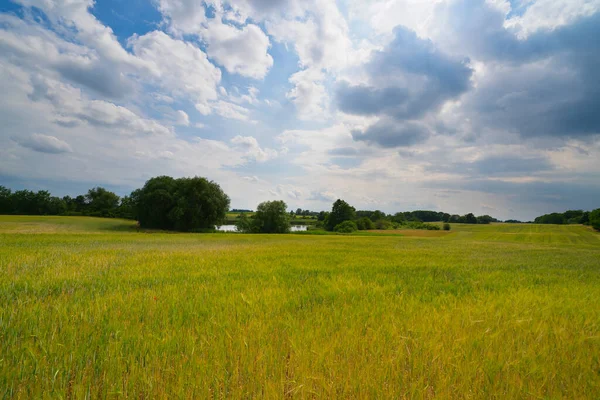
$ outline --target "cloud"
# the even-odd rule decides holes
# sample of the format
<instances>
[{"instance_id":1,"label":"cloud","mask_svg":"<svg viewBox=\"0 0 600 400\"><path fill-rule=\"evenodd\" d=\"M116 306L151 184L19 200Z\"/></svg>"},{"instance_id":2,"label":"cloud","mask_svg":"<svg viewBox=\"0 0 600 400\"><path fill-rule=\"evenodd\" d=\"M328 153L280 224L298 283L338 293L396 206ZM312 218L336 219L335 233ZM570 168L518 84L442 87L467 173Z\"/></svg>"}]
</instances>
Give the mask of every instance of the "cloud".
<instances>
[{"instance_id":1,"label":"cloud","mask_svg":"<svg viewBox=\"0 0 600 400\"><path fill-rule=\"evenodd\" d=\"M473 177L530 177L539 173L548 172L552 171L556 168L547 157L542 156L528 155L522 156L510 154L490 154L479 158L471 162L460 162L449 164L436 163L436 164L427 168L428 171L432 171L459 174Z\"/></svg>"},{"instance_id":2,"label":"cloud","mask_svg":"<svg viewBox=\"0 0 600 400\"><path fill-rule=\"evenodd\" d=\"M246 158L259 162L264 162L277 157L278 154L276 150L268 148L262 149L255 138L251 136L242 136L238 135L233 138L230 142L234 145L234 147L246 154Z\"/></svg>"},{"instance_id":3,"label":"cloud","mask_svg":"<svg viewBox=\"0 0 600 400\"><path fill-rule=\"evenodd\" d=\"M225 118L238 120L245 121L249 121L250 110L241 106L228 102L220 100L218 102L211 104L212 110L219 115Z\"/></svg>"},{"instance_id":4,"label":"cloud","mask_svg":"<svg viewBox=\"0 0 600 400\"><path fill-rule=\"evenodd\" d=\"M136 56L148 63L151 73L147 78L158 85L172 96L183 98L192 98L199 104L206 104L209 100L217 100L217 87L221 79L221 71L210 62L206 54L193 44L172 38L163 32L153 31L141 36L134 35L128 40L128 44Z\"/></svg>"},{"instance_id":5,"label":"cloud","mask_svg":"<svg viewBox=\"0 0 600 400\"><path fill-rule=\"evenodd\" d=\"M402 27L397 27L394 31L394 40L381 51L376 51L365 68L371 83L367 85L361 84L352 86L346 82L339 82L336 92L337 106L346 113L361 115L379 115L384 114L400 120L420 118L427 113L439 109L446 101L456 98L469 90L472 71L464 59L454 59L439 51L431 41L418 38L414 32Z\"/></svg>"},{"instance_id":6,"label":"cloud","mask_svg":"<svg viewBox=\"0 0 600 400\"><path fill-rule=\"evenodd\" d=\"M323 75L318 71L311 69L307 69L296 73L291 76L289 80L294 86L285 96L292 101L296 107L298 118L305 120L322 120L326 118L329 97L325 88L321 82Z\"/></svg>"},{"instance_id":7,"label":"cloud","mask_svg":"<svg viewBox=\"0 0 600 400\"><path fill-rule=\"evenodd\" d=\"M225 67L228 72L256 79L263 79L273 64L273 58L267 52L270 45L269 39L257 25L249 24L239 29L227 24L224 24L216 19L209 22L207 29L203 32L203 37L207 44L207 54L219 64Z\"/></svg>"},{"instance_id":8,"label":"cloud","mask_svg":"<svg viewBox=\"0 0 600 400\"><path fill-rule=\"evenodd\" d=\"M189 117L187 113L182 110L177 110L176 113L176 118L175 123L178 125L185 126L189 126L190 124Z\"/></svg>"},{"instance_id":9,"label":"cloud","mask_svg":"<svg viewBox=\"0 0 600 400\"><path fill-rule=\"evenodd\" d=\"M476 76L477 89L463 98L462 112L480 131L492 129L515 132L524 138L535 138L546 137L555 139L590 138L600 133L600 114L595 111L600 105L600 92L596 83L600 80L600 43L592 38L600 36L600 13L582 17L568 25L559 26L552 30L537 30L522 40L504 27L505 13L485 2L472 0L462 0L451 3L438 18L447 21L447 25L439 24L440 31L436 37L449 49L468 51L474 58L483 61Z\"/></svg>"},{"instance_id":10,"label":"cloud","mask_svg":"<svg viewBox=\"0 0 600 400\"><path fill-rule=\"evenodd\" d=\"M367 128L364 132L358 131L353 131L352 134L353 139L359 141L365 141L369 143L378 145L385 148L400 147L408 147L425 141L429 138L430 134L429 130L420 123L411 121L405 122L400 122L387 119L379 121Z\"/></svg>"},{"instance_id":11,"label":"cloud","mask_svg":"<svg viewBox=\"0 0 600 400\"><path fill-rule=\"evenodd\" d=\"M336 195L330 192L325 191L321 192L317 191L313 191L308 199L314 201L327 202L327 203L335 201L338 197Z\"/></svg>"},{"instance_id":12,"label":"cloud","mask_svg":"<svg viewBox=\"0 0 600 400\"><path fill-rule=\"evenodd\" d=\"M34 134L24 137L13 137L13 140L22 146L38 152L51 154L70 153L73 151L69 144L55 137L41 134Z\"/></svg>"}]
</instances>

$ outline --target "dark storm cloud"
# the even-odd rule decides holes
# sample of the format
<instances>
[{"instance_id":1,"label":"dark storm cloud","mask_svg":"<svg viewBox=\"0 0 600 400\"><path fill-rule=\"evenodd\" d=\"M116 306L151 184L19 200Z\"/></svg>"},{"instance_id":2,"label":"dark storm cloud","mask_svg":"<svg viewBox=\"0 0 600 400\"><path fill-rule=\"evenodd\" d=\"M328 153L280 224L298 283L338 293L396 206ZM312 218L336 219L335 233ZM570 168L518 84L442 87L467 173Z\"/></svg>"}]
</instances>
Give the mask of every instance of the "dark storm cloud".
<instances>
[{"instance_id":1,"label":"dark storm cloud","mask_svg":"<svg viewBox=\"0 0 600 400\"><path fill-rule=\"evenodd\" d=\"M464 0L453 3L443 11L445 24L439 28L442 33L439 39L445 48L467 53L470 57L490 63L490 71L482 79L476 91L465 100L465 109L482 128L491 127L515 132L524 137L570 137L585 138L600 134L600 40L600 13L578 19L575 23L550 30L539 30L524 39L520 39L504 28L504 13L481 0Z\"/></svg>"},{"instance_id":2,"label":"dark storm cloud","mask_svg":"<svg viewBox=\"0 0 600 400\"><path fill-rule=\"evenodd\" d=\"M455 98L469 89L472 71L466 64L466 60L453 59L438 50L431 41L418 38L415 33L399 25L394 31L395 38L384 50L376 52L366 69L373 82L384 82L380 85L374 86L358 85L352 86L347 83L340 83L336 90L336 98L339 109L347 113L361 115L377 115L384 114L399 119L414 119L436 109L449 99Z\"/></svg>"},{"instance_id":3,"label":"dark storm cloud","mask_svg":"<svg viewBox=\"0 0 600 400\"><path fill-rule=\"evenodd\" d=\"M378 145L385 148L402 147L406 147L421 143L427 140L430 134L429 130L422 125L416 122L400 122L392 120L383 119L367 128L364 132L356 131L352 132L353 139L357 141L364 141L369 143Z\"/></svg>"}]
</instances>

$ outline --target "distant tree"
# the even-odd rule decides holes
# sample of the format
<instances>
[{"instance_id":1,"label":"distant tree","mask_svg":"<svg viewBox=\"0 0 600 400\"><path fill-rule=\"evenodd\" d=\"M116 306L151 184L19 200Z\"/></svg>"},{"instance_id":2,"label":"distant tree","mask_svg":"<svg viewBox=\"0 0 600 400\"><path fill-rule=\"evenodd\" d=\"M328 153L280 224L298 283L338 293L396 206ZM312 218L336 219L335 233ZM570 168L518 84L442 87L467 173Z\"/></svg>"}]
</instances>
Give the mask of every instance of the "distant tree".
<instances>
[{"instance_id":1,"label":"distant tree","mask_svg":"<svg viewBox=\"0 0 600 400\"><path fill-rule=\"evenodd\" d=\"M303 212L301 208L298 208L295 213L295 214L300 216L300 214L301 216Z\"/></svg>"},{"instance_id":2,"label":"distant tree","mask_svg":"<svg viewBox=\"0 0 600 400\"><path fill-rule=\"evenodd\" d=\"M494 218L488 215L477 216L476 220L478 224L489 224L494 221Z\"/></svg>"},{"instance_id":3,"label":"distant tree","mask_svg":"<svg viewBox=\"0 0 600 400\"><path fill-rule=\"evenodd\" d=\"M287 207L285 201L267 201L259 204L256 211L251 220L251 232L260 233L287 233L290 229L290 223L288 214L286 211Z\"/></svg>"},{"instance_id":4,"label":"distant tree","mask_svg":"<svg viewBox=\"0 0 600 400\"><path fill-rule=\"evenodd\" d=\"M477 224L477 219L474 215L473 213L469 213L464 216L464 223L471 224Z\"/></svg>"},{"instance_id":5,"label":"distant tree","mask_svg":"<svg viewBox=\"0 0 600 400\"><path fill-rule=\"evenodd\" d=\"M251 233L252 231L252 222L250 218L244 213L241 213L237 218L235 224L238 232Z\"/></svg>"},{"instance_id":6,"label":"distant tree","mask_svg":"<svg viewBox=\"0 0 600 400\"><path fill-rule=\"evenodd\" d=\"M328 216L325 222L325 228L330 231L334 230L334 227L341 223L345 221L354 220L356 214L355 209L343 200L339 199L333 203L332 210Z\"/></svg>"},{"instance_id":7,"label":"distant tree","mask_svg":"<svg viewBox=\"0 0 600 400\"><path fill-rule=\"evenodd\" d=\"M580 223L585 225L589 224L590 219L589 221L590 212L587 212L587 211L583 213L579 222Z\"/></svg>"},{"instance_id":8,"label":"distant tree","mask_svg":"<svg viewBox=\"0 0 600 400\"><path fill-rule=\"evenodd\" d=\"M396 223L401 224L405 222L406 220L406 216L401 212L397 212L391 217L391 221Z\"/></svg>"},{"instance_id":9,"label":"distant tree","mask_svg":"<svg viewBox=\"0 0 600 400\"><path fill-rule=\"evenodd\" d=\"M112 192L102 187L96 187L89 190L85 197L86 203L90 213L103 217L114 216L120 200L119 196Z\"/></svg>"},{"instance_id":10,"label":"distant tree","mask_svg":"<svg viewBox=\"0 0 600 400\"><path fill-rule=\"evenodd\" d=\"M543 215L542 216L535 218L534 222L538 224L565 224L566 220L563 214L561 213L553 213L549 214Z\"/></svg>"},{"instance_id":11,"label":"distant tree","mask_svg":"<svg viewBox=\"0 0 600 400\"><path fill-rule=\"evenodd\" d=\"M12 192L10 189L0 185L0 214L5 214L5 215L14 213L14 209L12 199Z\"/></svg>"},{"instance_id":12,"label":"distant tree","mask_svg":"<svg viewBox=\"0 0 600 400\"><path fill-rule=\"evenodd\" d=\"M596 230L600 231L600 208L590 212L589 217L589 222L592 227Z\"/></svg>"},{"instance_id":13,"label":"distant tree","mask_svg":"<svg viewBox=\"0 0 600 400\"><path fill-rule=\"evenodd\" d=\"M448 222L453 223L459 223L461 218L459 215L455 214L453 216L452 214L448 220Z\"/></svg>"},{"instance_id":14,"label":"distant tree","mask_svg":"<svg viewBox=\"0 0 600 400\"><path fill-rule=\"evenodd\" d=\"M330 213L323 211L322 211L318 213L317 218L318 221L324 221L327 216Z\"/></svg>"},{"instance_id":15,"label":"distant tree","mask_svg":"<svg viewBox=\"0 0 600 400\"><path fill-rule=\"evenodd\" d=\"M369 217L373 222L379 220L388 218L387 217L387 215L383 212L379 210L376 210L372 212L372 213Z\"/></svg>"},{"instance_id":16,"label":"distant tree","mask_svg":"<svg viewBox=\"0 0 600 400\"><path fill-rule=\"evenodd\" d=\"M346 220L335 226L333 230L336 232L343 233L351 233L357 230L357 226L355 222L350 220Z\"/></svg>"}]
</instances>

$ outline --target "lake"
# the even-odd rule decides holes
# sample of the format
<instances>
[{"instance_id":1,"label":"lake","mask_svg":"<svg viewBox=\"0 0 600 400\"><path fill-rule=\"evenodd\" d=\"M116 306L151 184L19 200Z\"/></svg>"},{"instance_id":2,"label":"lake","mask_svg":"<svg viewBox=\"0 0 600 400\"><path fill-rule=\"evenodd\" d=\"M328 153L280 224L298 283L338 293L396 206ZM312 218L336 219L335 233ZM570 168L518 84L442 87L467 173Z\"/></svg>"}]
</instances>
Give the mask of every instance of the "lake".
<instances>
[{"instance_id":1,"label":"lake","mask_svg":"<svg viewBox=\"0 0 600 400\"><path fill-rule=\"evenodd\" d=\"M217 231L230 232L237 232L237 229L235 225L223 225L219 226L215 226ZM292 232L307 231L307 226L305 225L295 225L290 227Z\"/></svg>"}]
</instances>

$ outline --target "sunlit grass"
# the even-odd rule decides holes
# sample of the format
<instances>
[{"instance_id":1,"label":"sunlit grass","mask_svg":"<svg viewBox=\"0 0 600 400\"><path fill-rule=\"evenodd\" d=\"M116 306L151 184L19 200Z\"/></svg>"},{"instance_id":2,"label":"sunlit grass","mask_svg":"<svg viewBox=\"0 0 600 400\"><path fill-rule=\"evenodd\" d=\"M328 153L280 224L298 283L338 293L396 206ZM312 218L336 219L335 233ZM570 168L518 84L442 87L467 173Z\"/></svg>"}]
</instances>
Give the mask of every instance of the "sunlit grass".
<instances>
[{"instance_id":1,"label":"sunlit grass","mask_svg":"<svg viewBox=\"0 0 600 400\"><path fill-rule=\"evenodd\" d=\"M600 235L580 226L503 225L473 226L453 224L451 233L442 237L388 236L344 236L138 233L130 221L50 217L0 217L0 396L35 398L363 398L599 398L600 386Z\"/></svg>"}]
</instances>

